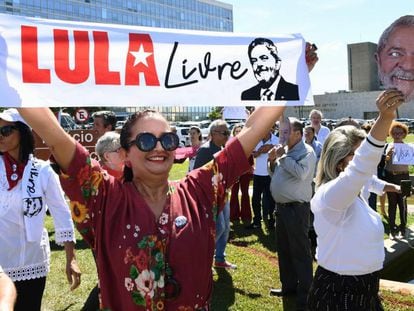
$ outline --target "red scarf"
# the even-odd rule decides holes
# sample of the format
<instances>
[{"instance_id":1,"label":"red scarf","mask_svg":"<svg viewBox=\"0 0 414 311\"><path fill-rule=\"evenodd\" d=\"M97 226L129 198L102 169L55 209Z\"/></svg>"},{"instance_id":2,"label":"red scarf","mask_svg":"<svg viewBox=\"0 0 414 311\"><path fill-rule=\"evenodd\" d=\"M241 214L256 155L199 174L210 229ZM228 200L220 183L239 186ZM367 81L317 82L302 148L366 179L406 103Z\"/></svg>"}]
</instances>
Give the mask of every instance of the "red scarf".
<instances>
[{"instance_id":1,"label":"red scarf","mask_svg":"<svg viewBox=\"0 0 414 311\"><path fill-rule=\"evenodd\" d=\"M4 152L3 155L6 170L6 174L9 185L9 187L8 191L12 190L17 184L18 182L22 177L24 170L25 167L27 163L19 163L8 154L10 153Z\"/></svg>"}]
</instances>

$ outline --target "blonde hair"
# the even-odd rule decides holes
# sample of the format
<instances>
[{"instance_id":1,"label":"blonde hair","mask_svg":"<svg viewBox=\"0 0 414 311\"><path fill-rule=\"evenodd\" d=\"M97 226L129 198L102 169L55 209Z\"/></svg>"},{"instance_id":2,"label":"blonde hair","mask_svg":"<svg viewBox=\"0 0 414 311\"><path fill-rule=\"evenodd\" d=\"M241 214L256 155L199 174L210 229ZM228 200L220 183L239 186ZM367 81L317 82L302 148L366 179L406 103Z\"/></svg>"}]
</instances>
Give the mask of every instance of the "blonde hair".
<instances>
[{"instance_id":1,"label":"blonde hair","mask_svg":"<svg viewBox=\"0 0 414 311\"><path fill-rule=\"evenodd\" d=\"M330 133L324 143L317 169L315 180L316 188L336 178L339 174L337 167L340 162L351 153L352 149L367 136L364 131L353 126L347 125L335 129Z\"/></svg>"}]
</instances>

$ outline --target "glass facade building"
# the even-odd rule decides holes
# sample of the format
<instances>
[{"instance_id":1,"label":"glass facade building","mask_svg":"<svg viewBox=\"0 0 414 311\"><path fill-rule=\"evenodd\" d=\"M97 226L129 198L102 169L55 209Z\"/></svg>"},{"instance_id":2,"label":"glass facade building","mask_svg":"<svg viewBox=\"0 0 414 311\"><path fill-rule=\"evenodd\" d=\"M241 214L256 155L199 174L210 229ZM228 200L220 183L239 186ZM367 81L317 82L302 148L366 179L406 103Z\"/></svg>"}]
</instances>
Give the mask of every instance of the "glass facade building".
<instances>
[{"instance_id":1,"label":"glass facade building","mask_svg":"<svg viewBox=\"0 0 414 311\"><path fill-rule=\"evenodd\" d=\"M179 29L204 30L233 32L233 16L232 5L223 2L212 0L4 0L0 0L0 13L12 14L33 17L77 21L82 21L108 23ZM212 107L152 107L162 111L170 120L177 121L184 120L205 119Z\"/></svg>"}]
</instances>

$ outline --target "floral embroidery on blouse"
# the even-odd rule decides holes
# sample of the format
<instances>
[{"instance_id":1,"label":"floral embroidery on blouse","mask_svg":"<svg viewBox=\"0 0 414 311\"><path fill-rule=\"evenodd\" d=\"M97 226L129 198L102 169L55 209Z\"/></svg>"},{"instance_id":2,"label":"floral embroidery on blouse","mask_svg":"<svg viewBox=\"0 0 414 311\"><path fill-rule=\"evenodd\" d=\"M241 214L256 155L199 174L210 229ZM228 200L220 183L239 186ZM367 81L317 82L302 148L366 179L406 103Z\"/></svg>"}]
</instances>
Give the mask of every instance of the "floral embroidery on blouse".
<instances>
[{"instance_id":1,"label":"floral embroidery on blouse","mask_svg":"<svg viewBox=\"0 0 414 311\"><path fill-rule=\"evenodd\" d=\"M224 199L226 189L223 180L223 176L221 172L219 172L218 168L218 164L212 161L205 165L206 169L211 170L213 174L211 181L212 181L213 191L214 192L213 197L213 201L212 212L214 221L216 221L218 212L219 210L219 206L225 202L218 202L219 199L222 198Z\"/></svg>"},{"instance_id":2,"label":"floral embroidery on blouse","mask_svg":"<svg viewBox=\"0 0 414 311\"><path fill-rule=\"evenodd\" d=\"M82 194L86 201L92 196L98 195L98 191L100 184L103 180L103 173L97 167L93 167L91 161L91 157L86 157L86 163L79 171L77 175L77 179L79 182Z\"/></svg>"},{"instance_id":3,"label":"floral embroidery on blouse","mask_svg":"<svg viewBox=\"0 0 414 311\"><path fill-rule=\"evenodd\" d=\"M159 235L149 235L142 238L137 244L137 249L133 249L129 246L125 252L124 263L129 266L129 275L124 280L125 289L130 292L132 300L136 305L143 306L148 310L165 310L164 298L165 296L164 292L166 269L165 257L166 251L166 243L171 226L171 220L168 213L164 212L160 215L158 222L158 227ZM169 187L169 194L173 193L175 189L171 184Z\"/></svg>"},{"instance_id":4,"label":"floral embroidery on blouse","mask_svg":"<svg viewBox=\"0 0 414 311\"><path fill-rule=\"evenodd\" d=\"M87 219L89 218L88 215L88 208L83 204L77 201L70 201L70 208L73 221L74 221L77 223L81 223Z\"/></svg>"},{"instance_id":5,"label":"floral embroidery on blouse","mask_svg":"<svg viewBox=\"0 0 414 311\"><path fill-rule=\"evenodd\" d=\"M81 194L84 200L87 201L93 196L98 195L99 189L104 177L103 172L99 171L99 167L92 165L92 161L90 155L86 159L85 164L79 171L76 177L80 186ZM71 201L69 203L73 220L78 231L84 236L91 233L88 222L90 218L88 213L89 211L85 204L78 201ZM64 179L71 178L67 175L63 174L60 176ZM88 240L92 242L93 237L89 235Z\"/></svg>"},{"instance_id":6,"label":"floral embroidery on blouse","mask_svg":"<svg viewBox=\"0 0 414 311\"><path fill-rule=\"evenodd\" d=\"M125 251L124 263L129 266L129 276L125 277L124 282L125 288L131 295L132 300L136 305L143 306L148 310L164 310L159 308L163 303L164 294L163 290L164 286L165 264L165 243L159 240L156 235L150 235L145 237L137 244L138 249L134 250L130 247Z\"/></svg>"}]
</instances>

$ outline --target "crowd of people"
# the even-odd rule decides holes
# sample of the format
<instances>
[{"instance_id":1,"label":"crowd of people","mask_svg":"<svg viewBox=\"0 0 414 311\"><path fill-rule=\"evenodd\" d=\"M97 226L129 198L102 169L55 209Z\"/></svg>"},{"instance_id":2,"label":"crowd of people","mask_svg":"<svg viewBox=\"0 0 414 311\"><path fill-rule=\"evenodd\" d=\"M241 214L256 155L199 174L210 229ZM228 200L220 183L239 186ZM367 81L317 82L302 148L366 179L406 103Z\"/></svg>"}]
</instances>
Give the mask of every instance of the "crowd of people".
<instances>
[{"instance_id":1,"label":"crowd of people","mask_svg":"<svg viewBox=\"0 0 414 311\"><path fill-rule=\"evenodd\" d=\"M369 205L371 193L381 195L387 193L390 236L395 238L406 234L407 212L400 184L409 178L407 166L393 163L395 144L403 142L409 130L402 124L394 121L398 107L414 98L414 16L402 16L386 29L380 39L376 56L381 81L386 89L377 97L378 118L363 129L349 120L331 131L321 123L323 112L313 109L309 116L311 124L305 127L298 119L284 116L284 106L257 106L244 124L236 124L231 132L225 119L211 122L208 141L203 143L199 127L190 128L192 147L182 147L169 122L158 111L146 110L135 113L126 122L119 134L115 130L113 114L105 111L94 114L94 127L100 136L96 145L97 159L63 129L49 108L28 108L8 109L0 113L0 164L5 168L0 174L0 189L3 203L0 212L0 306L7 310L39 310L40 310L50 259L50 247L43 221L48 210L54 219L56 243L64 245L66 256L66 274L72 290L79 286L81 273L76 261L74 231L75 226L90 247L95 259L99 282L86 301L83 310L209 310L212 294L212 269L237 269L236 264L229 262L225 253L231 222L243 222L248 230L261 230L262 222L271 230L275 230L281 288L269 290L271 295L280 296L296 295L296 310L383 310L379 294L379 276L384 260L384 227L375 205ZM279 78L277 50L268 42L258 41L251 47L258 59L268 59L270 86ZM34 143L32 129L45 141L52 153L51 161L42 161L33 156ZM168 180L173 164L189 158L189 172L180 181ZM308 70L312 70L318 59L315 45L306 44ZM397 205L400 213L400 226L395 225ZM249 185L253 179L253 192L250 206ZM379 174L380 158L384 158L383 173ZM312 267L313 258L319 264L314 274ZM388 134L393 141L385 144ZM69 206L63 194L70 198Z\"/></svg>"}]
</instances>

